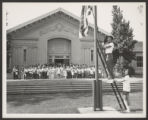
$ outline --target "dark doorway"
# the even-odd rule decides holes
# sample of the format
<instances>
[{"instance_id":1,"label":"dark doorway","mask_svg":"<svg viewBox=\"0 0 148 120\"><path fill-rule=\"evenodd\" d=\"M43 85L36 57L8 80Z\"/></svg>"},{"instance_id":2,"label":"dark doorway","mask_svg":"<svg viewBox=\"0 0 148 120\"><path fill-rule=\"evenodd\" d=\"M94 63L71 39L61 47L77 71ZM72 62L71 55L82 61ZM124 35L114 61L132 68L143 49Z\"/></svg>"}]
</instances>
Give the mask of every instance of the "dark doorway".
<instances>
[{"instance_id":1,"label":"dark doorway","mask_svg":"<svg viewBox=\"0 0 148 120\"><path fill-rule=\"evenodd\" d=\"M69 59L64 59L64 63L65 65L69 65Z\"/></svg>"},{"instance_id":2,"label":"dark doorway","mask_svg":"<svg viewBox=\"0 0 148 120\"><path fill-rule=\"evenodd\" d=\"M64 59L55 59L55 64L60 65L60 64L64 64Z\"/></svg>"},{"instance_id":3,"label":"dark doorway","mask_svg":"<svg viewBox=\"0 0 148 120\"><path fill-rule=\"evenodd\" d=\"M69 65L69 59L55 59L55 61L54 61L56 65L63 65L61 64Z\"/></svg>"}]
</instances>

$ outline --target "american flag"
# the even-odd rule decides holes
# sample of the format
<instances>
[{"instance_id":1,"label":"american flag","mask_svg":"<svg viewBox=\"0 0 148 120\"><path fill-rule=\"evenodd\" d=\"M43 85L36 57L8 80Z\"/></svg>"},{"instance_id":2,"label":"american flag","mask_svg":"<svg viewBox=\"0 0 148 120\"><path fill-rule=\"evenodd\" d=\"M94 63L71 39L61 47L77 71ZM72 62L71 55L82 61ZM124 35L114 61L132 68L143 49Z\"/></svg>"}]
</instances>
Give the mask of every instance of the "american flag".
<instances>
[{"instance_id":1,"label":"american flag","mask_svg":"<svg viewBox=\"0 0 148 120\"><path fill-rule=\"evenodd\" d=\"M89 5L87 6L82 6L81 16L80 27L79 34L79 38L82 38L87 36L88 34L88 16L92 14L93 12L93 7Z\"/></svg>"}]
</instances>

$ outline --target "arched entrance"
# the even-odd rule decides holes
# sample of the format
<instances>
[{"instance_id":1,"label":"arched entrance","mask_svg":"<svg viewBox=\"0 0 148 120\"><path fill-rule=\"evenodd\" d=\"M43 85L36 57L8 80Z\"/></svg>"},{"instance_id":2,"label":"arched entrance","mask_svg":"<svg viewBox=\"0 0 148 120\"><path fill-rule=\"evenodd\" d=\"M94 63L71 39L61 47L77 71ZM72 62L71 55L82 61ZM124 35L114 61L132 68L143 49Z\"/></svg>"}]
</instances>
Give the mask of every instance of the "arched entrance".
<instances>
[{"instance_id":1,"label":"arched entrance","mask_svg":"<svg viewBox=\"0 0 148 120\"><path fill-rule=\"evenodd\" d=\"M71 59L71 41L67 39L63 38L56 38L48 40L48 55L47 59L48 57L48 62L49 64L53 63L58 64L69 64Z\"/></svg>"}]
</instances>

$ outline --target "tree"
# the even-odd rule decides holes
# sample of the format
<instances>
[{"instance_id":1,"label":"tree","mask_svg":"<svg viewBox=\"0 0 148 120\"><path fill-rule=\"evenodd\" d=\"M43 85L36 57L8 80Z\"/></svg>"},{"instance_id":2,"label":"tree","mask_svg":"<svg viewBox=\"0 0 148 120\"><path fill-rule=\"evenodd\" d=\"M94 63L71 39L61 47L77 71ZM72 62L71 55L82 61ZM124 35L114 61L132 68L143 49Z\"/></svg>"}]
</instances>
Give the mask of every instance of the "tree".
<instances>
[{"instance_id":1,"label":"tree","mask_svg":"<svg viewBox=\"0 0 148 120\"><path fill-rule=\"evenodd\" d=\"M120 7L119 7L115 5L116 6L113 6L112 14L113 16L113 23L111 24L112 28L112 34L114 38L114 41L113 41L115 45L115 48L113 52L115 67L121 74L123 77L123 71L125 67L127 67L132 60L135 59L135 53L133 51L134 46L137 41L135 40L133 40L133 30L130 26L130 22L125 20L123 17L122 11L120 9Z\"/></svg>"}]
</instances>

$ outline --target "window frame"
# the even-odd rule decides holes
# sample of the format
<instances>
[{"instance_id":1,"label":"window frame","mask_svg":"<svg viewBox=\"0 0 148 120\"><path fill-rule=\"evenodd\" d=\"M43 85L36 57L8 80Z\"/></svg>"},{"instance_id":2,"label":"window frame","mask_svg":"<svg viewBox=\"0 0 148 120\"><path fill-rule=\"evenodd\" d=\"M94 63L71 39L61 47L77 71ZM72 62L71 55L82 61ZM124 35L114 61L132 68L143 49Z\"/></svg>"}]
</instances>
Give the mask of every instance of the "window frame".
<instances>
[{"instance_id":1,"label":"window frame","mask_svg":"<svg viewBox=\"0 0 148 120\"><path fill-rule=\"evenodd\" d=\"M137 67L143 67L143 56L136 56L136 63Z\"/></svg>"},{"instance_id":2,"label":"window frame","mask_svg":"<svg viewBox=\"0 0 148 120\"><path fill-rule=\"evenodd\" d=\"M94 50L92 48L90 51L90 59L92 63L94 60Z\"/></svg>"}]
</instances>

